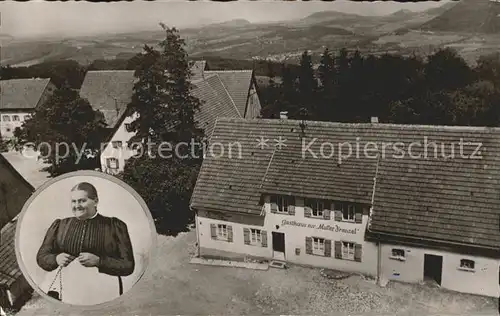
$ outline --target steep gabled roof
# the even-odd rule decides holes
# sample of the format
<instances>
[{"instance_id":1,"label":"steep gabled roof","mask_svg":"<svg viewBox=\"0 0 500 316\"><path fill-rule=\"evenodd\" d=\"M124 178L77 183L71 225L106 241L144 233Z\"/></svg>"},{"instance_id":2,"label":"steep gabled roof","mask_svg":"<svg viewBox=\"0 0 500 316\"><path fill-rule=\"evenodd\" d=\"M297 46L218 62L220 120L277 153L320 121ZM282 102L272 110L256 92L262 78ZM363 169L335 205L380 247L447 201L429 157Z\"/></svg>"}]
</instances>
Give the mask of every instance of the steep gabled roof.
<instances>
[{"instance_id":1,"label":"steep gabled roof","mask_svg":"<svg viewBox=\"0 0 500 316\"><path fill-rule=\"evenodd\" d=\"M199 126L205 129L205 135L210 135L216 120L219 117L228 117L239 118L241 117L231 100L220 79L217 74L212 74L204 79L193 83L194 87L193 92L192 90L193 95L200 99L203 103L199 111L195 113L195 120L198 122Z\"/></svg>"},{"instance_id":2,"label":"steep gabled roof","mask_svg":"<svg viewBox=\"0 0 500 316\"><path fill-rule=\"evenodd\" d=\"M86 75L80 90L80 95L88 100L94 110L99 110L104 114L105 120L109 127L114 127L118 122L128 106L131 100L133 93L133 87L136 79L132 70L107 70L105 71L88 71Z\"/></svg>"},{"instance_id":3,"label":"steep gabled roof","mask_svg":"<svg viewBox=\"0 0 500 316\"><path fill-rule=\"evenodd\" d=\"M371 230L375 232L395 233L418 239L426 238L485 247L498 247L500 240L500 130L495 128L376 124L356 124L321 122L306 122L303 134L300 122L295 120L243 119L218 118L210 141L225 144L225 151L222 157L207 156L203 163L190 205L196 209L208 209L259 215L262 208L261 200L262 194L281 194L341 201L348 201L370 205L374 192L374 198ZM441 155L441 144L445 149L444 153L450 155L452 142L455 147L455 158L444 159ZM425 142L437 144L438 156L434 158L434 146L429 145L426 157L423 149ZM481 158L471 159L478 143L482 143ZM257 144L260 137L268 141L262 150ZM275 146L280 137L285 140L281 149ZM465 158L459 156L461 140ZM378 165L378 171L375 192L373 184ZM239 158L237 143L242 148ZM351 146L351 157L346 157ZM231 144L233 158L229 157ZM339 155L344 155L339 163Z\"/></svg>"},{"instance_id":4,"label":"steep gabled roof","mask_svg":"<svg viewBox=\"0 0 500 316\"><path fill-rule=\"evenodd\" d=\"M219 75L222 81L233 101L241 116L244 117L246 116L246 110L248 95L250 88L252 80L253 70L211 70L209 71L205 71L206 75L215 73Z\"/></svg>"},{"instance_id":5,"label":"steep gabled roof","mask_svg":"<svg viewBox=\"0 0 500 316\"><path fill-rule=\"evenodd\" d=\"M20 109L31 110L35 109L39 102L50 81L50 78L34 78L30 79L22 79L0 80L0 110Z\"/></svg>"}]
</instances>

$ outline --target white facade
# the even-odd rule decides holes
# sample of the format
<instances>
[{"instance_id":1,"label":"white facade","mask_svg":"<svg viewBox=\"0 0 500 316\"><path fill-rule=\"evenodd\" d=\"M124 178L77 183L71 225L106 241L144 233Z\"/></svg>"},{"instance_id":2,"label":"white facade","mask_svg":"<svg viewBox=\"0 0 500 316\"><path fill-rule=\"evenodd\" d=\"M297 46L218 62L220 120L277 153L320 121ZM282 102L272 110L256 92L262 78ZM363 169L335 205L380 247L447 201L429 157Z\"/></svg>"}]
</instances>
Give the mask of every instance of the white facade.
<instances>
[{"instance_id":1,"label":"white facade","mask_svg":"<svg viewBox=\"0 0 500 316\"><path fill-rule=\"evenodd\" d=\"M500 259L468 255L447 251L388 244L365 241L365 233L369 217L367 210L363 209L362 222L338 220L333 210L329 219L322 217L317 218L306 216L305 199L296 197L293 215L271 211L270 197L266 196L263 209L265 216L246 215L233 213L198 211L196 222L200 256L205 257L217 257L241 260L252 258L270 260L281 260L296 264L333 269L341 271L359 273L376 277L382 284L389 280L413 283L420 283L427 279L432 279L444 288L459 292L494 297L500 296ZM356 259L353 250L344 250L343 242L350 243L361 250ZM341 257L351 254L349 258L338 258L335 243L342 242ZM284 241L284 251L275 245L281 239L274 237L277 232ZM323 239L323 245L317 244L319 239ZM330 250L325 252L329 246Z\"/></svg>"},{"instance_id":2,"label":"white facade","mask_svg":"<svg viewBox=\"0 0 500 316\"><path fill-rule=\"evenodd\" d=\"M295 198L294 214L271 213L270 197L267 197L264 207L265 216L252 216L225 214L218 217L206 212L199 212L196 220L200 251L201 256L215 256L241 258L248 257L283 260L292 263L360 273L373 276L377 275L377 249L375 244L364 240L365 229L368 219L367 213L363 215L360 223L335 220L334 212L331 211L330 219L309 217L305 216L304 198ZM277 243L282 242L284 237L284 253ZM222 237L231 235L230 241ZM339 252L343 258L338 257Z\"/></svg>"},{"instance_id":3,"label":"white facade","mask_svg":"<svg viewBox=\"0 0 500 316\"><path fill-rule=\"evenodd\" d=\"M127 132L126 126L135 120L138 115L134 114L125 118L113 134L110 141L107 143L101 153L101 170L106 173L112 174L116 174L123 171L126 160L133 156L136 152L129 147L129 140L136 134L133 132Z\"/></svg>"},{"instance_id":4,"label":"white facade","mask_svg":"<svg viewBox=\"0 0 500 316\"><path fill-rule=\"evenodd\" d=\"M25 111L14 111L4 110L0 112L0 135L5 139L9 139L14 136L14 132L17 127L21 128L24 121L30 118L31 112Z\"/></svg>"},{"instance_id":5,"label":"white facade","mask_svg":"<svg viewBox=\"0 0 500 316\"><path fill-rule=\"evenodd\" d=\"M418 283L424 281L424 274L436 274L438 283L441 283L441 287L451 290L466 293L497 297L500 295L499 279L500 269L500 259L495 259L443 251L397 245L383 244L381 248L381 278L384 280L395 280L412 283ZM436 272L424 273L426 262L433 259L442 263L435 265Z\"/></svg>"}]
</instances>

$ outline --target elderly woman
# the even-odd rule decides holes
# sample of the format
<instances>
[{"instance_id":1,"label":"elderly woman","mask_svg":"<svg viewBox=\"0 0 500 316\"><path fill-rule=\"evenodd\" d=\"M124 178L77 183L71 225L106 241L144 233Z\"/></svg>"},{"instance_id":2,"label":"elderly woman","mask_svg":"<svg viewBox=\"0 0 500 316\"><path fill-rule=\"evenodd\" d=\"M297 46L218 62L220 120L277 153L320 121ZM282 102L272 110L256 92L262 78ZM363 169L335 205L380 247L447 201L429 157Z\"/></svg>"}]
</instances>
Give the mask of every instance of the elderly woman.
<instances>
[{"instance_id":1,"label":"elderly woman","mask_svg":"<svg viewBox=\"0 0 500 316\"><path fill-rule=\"evenodd\" d=\"M132 247L126 223L116 218L104 216L98 213L97 206L99 200L96 188L91 183L83 182L75 186L71 191L71 203L74 216L55 220L48 230L37 254L37 263L44 270L50 272L47 276L46 280L50 285L43 288L49 295L66 303L80 305L92 305L102 303L113 299L123 294L123 288L122 277L127 276L133 273L135 265Z\"/></svg>"}]
</instances>

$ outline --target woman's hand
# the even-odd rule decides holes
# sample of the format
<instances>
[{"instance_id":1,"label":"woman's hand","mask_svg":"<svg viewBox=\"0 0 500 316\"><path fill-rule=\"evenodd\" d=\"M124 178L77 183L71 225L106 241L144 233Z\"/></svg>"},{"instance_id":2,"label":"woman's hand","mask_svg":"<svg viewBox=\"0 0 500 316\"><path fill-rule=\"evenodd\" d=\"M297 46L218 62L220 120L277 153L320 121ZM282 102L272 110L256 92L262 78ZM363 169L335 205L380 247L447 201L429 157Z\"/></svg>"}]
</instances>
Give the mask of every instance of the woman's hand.
<instances>
[{"instance_id":1,"label":"woman's hand","mask_svg":"<svg viewBox=\"0 0 500 316\"><path fill-rule=\"evenodd\" d=\"M89 253L81 253L78 259L81 264L86 267L97 267L99 263L100 258L97 256L93 254Z\"/></svg>"},{"instance_id":2,"label":"woman's hand","mask_svg":"<svg viewBox=\"0 0 500 316\"><path fill-rule=\"evenodd\" d=\"M68 254L66 253L62 253L56 256L56 261L59 266L64 267L65 267L71 263L76 257Z\"/></svg>"}]
</instances>

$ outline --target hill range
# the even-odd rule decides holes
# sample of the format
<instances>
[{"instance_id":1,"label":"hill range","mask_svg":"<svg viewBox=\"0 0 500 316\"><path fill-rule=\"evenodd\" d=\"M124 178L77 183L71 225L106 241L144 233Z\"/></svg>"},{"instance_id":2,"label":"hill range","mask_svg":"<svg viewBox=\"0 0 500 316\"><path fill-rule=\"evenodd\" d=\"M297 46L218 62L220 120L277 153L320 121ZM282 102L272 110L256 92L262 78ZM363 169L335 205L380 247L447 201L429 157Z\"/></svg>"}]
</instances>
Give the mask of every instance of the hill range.
<instances>
[{"instance_id":1,"label":"hill range","mask_svg":"<svg viewBox=\"0 0 500 316\"><path fill-rule=\"evenodd\" d=\"M440 47L453 47L469 62L473 63L481 55L495 52L500 43L500 3L488 0L463 0L459 2L449 2L440 7L420 12L401 10L387 16L364 16L333 11L318 12L301 19L265 24L253 24L245 20L236 20L204 26L199 28L181 29L181 36L186 40L188 53L194 58L216 56L223 58L242 59L265 59L280 62L296 62L304 50L310 50L316 59L326 46L332 50L337 50L344 47L348 49L358 49L362 52L375 54L394 53L406 55L415 54L427 54ZM32 41L22 41L14 39L7 34L0 34L1 54L1 64L16 66L36 64L40 62L67 59L73 59L84 65L98 59L128 58L141 51L144 44L155 45L164 35L162 30L59 39L43 39Z\"/></svg>"}]
</instances>

